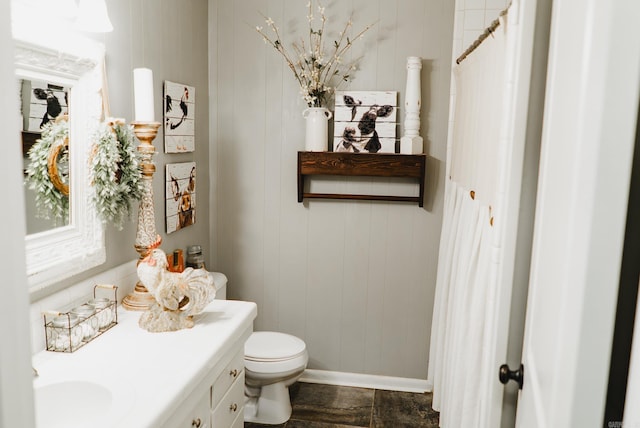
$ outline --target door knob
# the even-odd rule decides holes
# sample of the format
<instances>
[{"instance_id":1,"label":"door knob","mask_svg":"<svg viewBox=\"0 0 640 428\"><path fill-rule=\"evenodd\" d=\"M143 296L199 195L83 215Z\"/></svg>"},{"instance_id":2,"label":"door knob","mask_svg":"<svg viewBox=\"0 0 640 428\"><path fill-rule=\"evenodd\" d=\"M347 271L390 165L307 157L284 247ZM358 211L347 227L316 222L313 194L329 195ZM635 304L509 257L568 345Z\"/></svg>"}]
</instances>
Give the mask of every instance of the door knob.
<instances>
[{"instance_id":1,"label":"door knob","mask_svg":"<svg viewBox=\"0 0 640 428\"><path fill-rule=\"evenodd\" d=\"M523 385L524 371L524 367L521 363L518 370L510 370L508 364L504 364L500 366L499 373L499 379L501 383L506 385L510 380L514 380L518 383L519 389L522 389Z\"/></svg>"}]
</instances>

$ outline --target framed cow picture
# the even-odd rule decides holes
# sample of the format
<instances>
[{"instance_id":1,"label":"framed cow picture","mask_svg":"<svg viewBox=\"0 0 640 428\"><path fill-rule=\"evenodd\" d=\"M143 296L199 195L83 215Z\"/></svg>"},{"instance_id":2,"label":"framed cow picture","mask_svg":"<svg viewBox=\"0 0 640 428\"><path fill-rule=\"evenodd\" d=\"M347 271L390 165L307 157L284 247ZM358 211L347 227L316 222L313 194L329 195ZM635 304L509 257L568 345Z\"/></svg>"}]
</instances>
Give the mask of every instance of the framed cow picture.
<instances>
[{"instance_id":1,"label":"framed cow picture","mask_svg":"<svg viewBox=\"0 0 640 428\"><path fill-rule=\"evenodd\" d=\"M195 88L184 84L164 81L164 133L165 153L180 153L193 152L195 149Z\"/></svg>"},{"instance_id":2,"label":"framed cow picture","mask_svg":"<svg viewBox=\"0 0 640 428\"><path fill-rule=\"evenodd\" d=\"M339 152L370 153L397 153L396 121L397 115L397 92L391 91L336 91L335 102L334 127L334 151Z\"/></svg>"},{"instance_id":3,"label":"framed cow picture","mask_svg":"<svg viewBox=\"0 0 640 428\"><path fill-rule=\"evenodd\" d=\"M23 121L23 131L40 132L42 127L47 123L53 121L61 115L68 115L68 100L69 88L64 86L44 81L22 79L19 80L21 97L21 113Z\"/></svg>"},{"instance_id":4,"label":"framed cow picture","mask_svg":"<svg viewBox=\"0 0 640 428\"><path fill-rule=\"evenodd\" d=\"M166 180L165 184L166 202L166 232L169 234L196 223L196 162L188 162L183 163L166 164Z\"/></svg>"}]
</instances>

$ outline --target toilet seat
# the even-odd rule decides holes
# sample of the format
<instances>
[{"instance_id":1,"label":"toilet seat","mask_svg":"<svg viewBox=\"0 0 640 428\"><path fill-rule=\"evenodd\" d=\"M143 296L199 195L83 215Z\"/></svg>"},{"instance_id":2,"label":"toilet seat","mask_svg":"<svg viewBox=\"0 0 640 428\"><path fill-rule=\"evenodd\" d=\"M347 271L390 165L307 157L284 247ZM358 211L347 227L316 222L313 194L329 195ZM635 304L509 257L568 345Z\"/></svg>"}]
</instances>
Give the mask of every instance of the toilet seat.
<instances>
[{"instance_id":1,"label":"toilet seat","mask_svg":"<svg viewBox=\"0 0 640 428\"><path fill-rule=\"evenodd\" d=\"M305 368L308 361L308 355L305 342L298 338L288 334L276 332L254 332L245 343L245 366L247 370L257 373L282 373Z\"/></svg>"}]
</instances>

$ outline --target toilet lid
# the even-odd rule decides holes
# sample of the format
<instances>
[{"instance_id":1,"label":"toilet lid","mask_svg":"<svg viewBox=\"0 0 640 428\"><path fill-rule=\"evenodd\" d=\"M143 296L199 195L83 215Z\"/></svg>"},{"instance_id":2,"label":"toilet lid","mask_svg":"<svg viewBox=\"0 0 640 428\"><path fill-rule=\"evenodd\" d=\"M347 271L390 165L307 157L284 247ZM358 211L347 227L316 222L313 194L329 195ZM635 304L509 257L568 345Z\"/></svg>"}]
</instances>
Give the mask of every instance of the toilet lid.
<instances>
[{"instance_id":1,"label":"toilet lid","mask_svg":"<svg viewBox=\"0 0 640 428\"><path fill-rule=\"evenodd\" d=\"M245 359L256 360L284 360L294 358L305 352L306 348L305 342L298 338L288 334L276 332L254 332L245 343Z\"/></svg>"}]
</instances>

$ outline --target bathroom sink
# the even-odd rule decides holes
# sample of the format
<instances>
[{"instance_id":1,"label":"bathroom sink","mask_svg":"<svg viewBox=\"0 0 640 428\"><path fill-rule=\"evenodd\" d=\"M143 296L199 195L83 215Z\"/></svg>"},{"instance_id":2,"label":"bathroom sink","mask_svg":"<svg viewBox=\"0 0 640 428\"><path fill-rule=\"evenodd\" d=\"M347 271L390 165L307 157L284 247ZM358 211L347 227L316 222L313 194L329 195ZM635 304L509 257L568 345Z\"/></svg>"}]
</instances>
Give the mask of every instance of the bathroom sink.
<instances>
[{"instance_id":1,"label":"bathroom sink","mask_svg":"<svg viewBox=\"0 0 640 428\"><path fill-rule=\"evenodd\" d=\"M66 380L36 386L34 390L35 400L36 427L63 428L109 426L129 407L116 393L113 387L96 382L84 380Z\"/></svg>"}]
</instances>

